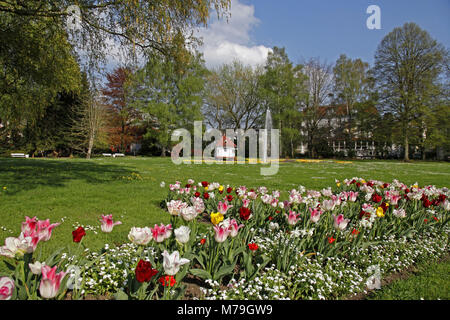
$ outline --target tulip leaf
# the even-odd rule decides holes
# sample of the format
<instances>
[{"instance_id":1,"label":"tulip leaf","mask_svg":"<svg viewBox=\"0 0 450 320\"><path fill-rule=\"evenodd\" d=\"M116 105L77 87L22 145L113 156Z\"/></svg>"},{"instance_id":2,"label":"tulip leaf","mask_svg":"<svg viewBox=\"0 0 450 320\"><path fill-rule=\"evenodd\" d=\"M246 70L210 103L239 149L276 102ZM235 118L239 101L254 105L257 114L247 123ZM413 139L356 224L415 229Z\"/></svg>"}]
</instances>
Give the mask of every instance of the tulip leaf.
<instances>
[{"instance_id":1,"label":"tulip leaf","mask_svg":"<svg viewBox=\"0 0 450 320\"><path fill-rule=\"evenodd\" d=\"M210 273L205 270L201 269L190 269L189 271L192 275L197 276L203 279L211 279L213 278Z\"/></svg>"},{"instance_id":2,"label":"tulip leaf","mask_svg":"<svg viewBox=\"0 0 450 320\"><path fill-rule=\"evenodd\" d=\"M218 272L214 274L213 280L218 280L222 278L224 276L228 274L232 273L235 267L235 263L232 263L234 264L226 265L222 266L218 271Z\"/></svg>"},{"instance_id":3,"label":"tulip leaf","mask_svg":"<svg viewBox=\"0 0 450 320\"><path fill-rule=\"evenodd\" d=\"M128 300L128 296L124 291L119 289L116 293L113 294L114 299L117 300Z\"/></svg>"}]
</instances>

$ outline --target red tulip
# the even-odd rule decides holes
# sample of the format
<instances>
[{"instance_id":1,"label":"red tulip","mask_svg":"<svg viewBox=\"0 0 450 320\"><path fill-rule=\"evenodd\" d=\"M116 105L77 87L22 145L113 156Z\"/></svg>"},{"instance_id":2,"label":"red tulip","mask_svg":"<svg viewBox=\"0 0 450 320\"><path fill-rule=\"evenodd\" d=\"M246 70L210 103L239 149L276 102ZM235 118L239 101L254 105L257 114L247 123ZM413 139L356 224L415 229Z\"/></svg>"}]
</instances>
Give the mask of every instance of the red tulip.
<instances>
[{"instance_id":1,"label":"red tulip","mask_svg":"<svg viewBox=\"0 0 450 320\"><path fill-rule=\"evenodd\" d=\"M239 210L240 214L240 218L244 220L248 220L250 218L251 214L251 210L249 208L241 207Z\"/></svg>"},{"instance_id":2,"label":"red tulip","mask_svg":"<svg viewBox=\"0 0 450 320\"><path fill-rule=\"evenodd\" d=\"M86 234L86 233L83 227L78 227L77 229L72 232L73 237L73 241L77 243L81 241L82 239Z\"/></svg>"},{"instance_id":3,"label":"red tulip","mask_svg":"<svg viewBox=\"0 0 450 320\"><path fill-rule=\"evenodd\" d=\"M137 281L142 283L143 282L149 282L153 276L157 274L159 270L155 269L152 269L152 266L150 262L146 261L145 261L141 259L138 264L135 270L135 273Z\"/></svg>"}]
</instances>

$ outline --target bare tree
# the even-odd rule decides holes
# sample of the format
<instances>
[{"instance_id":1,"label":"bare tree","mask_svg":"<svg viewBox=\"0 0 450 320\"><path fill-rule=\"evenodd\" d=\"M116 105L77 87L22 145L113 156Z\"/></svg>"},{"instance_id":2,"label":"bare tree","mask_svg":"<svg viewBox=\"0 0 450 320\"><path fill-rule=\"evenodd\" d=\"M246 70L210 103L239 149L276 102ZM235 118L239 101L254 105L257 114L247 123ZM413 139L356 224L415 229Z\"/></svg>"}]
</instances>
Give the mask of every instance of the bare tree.
<instances>
[{"instance_id":1,"label":"bare tree","mask_svg":"<svg viewBox=\"0 0 450 320\"><path fill-rule=\"evenodd\" d=\"M84 98L82 102L78 107L72 120L72 125L71 132L74 149L86 154L86 158L90 159L94 146L106 146L106 133L105 129L107 116L107 110L98 94L94 96L89 95Z\"/></svg>"},{"instance_id":2,"label":"bare tree","mask_svg":"<svg viewBox=\"0 0 450 320\"><path fill-rule=\"evenodd\" d=\"M219 69L212 72L207 80L204 113L206 120L210 126L220 129L232 128L235 129L241 128L245 130L255 127L261 119L265 111L261 106L262 102L259 92L260 83L259 79L262 72L261 68L254 69L250 66L246 66L236 61L229 65L223 65Z\"/></svg>"},{"instance_id":3,"label":"bare tree","mask_svg":"<svg viewBox=\"0 0 450 320\"><path fill-rule=\"evenodd\" d=\"M333 90L334 81L333 74L333 65L326 62L321 62L319 58L310 58L304 65L303 71L307 78L308 97L303 108L304 118L304 127L306 130L308 149L310 157L316 157L315 145L317 141L317 135L320 122L325 119L327 113L323 106L330 102Z\"/></svg>"},{"instance_id":4,"label":"bare tree","mask_svg":"<svg viewBox=\"0 0 450 320\"><path fill-rule=\"evenodd\" d=\"M411 129L414 123L422 125L422 117L430 110L434 97L440 95L442 90L439 81L439 76L445 69L446 49L417 25L413 23L406 23L401 27L396 28L383 38L377 49L375 56L375 77L380 93L381 109L386 112L392 112L397 119L402 132L402 136L404 144L404 160L409 161L409 145L412 139L417 138L418 134L411 134Z\"/></svg>"}]
</instances>

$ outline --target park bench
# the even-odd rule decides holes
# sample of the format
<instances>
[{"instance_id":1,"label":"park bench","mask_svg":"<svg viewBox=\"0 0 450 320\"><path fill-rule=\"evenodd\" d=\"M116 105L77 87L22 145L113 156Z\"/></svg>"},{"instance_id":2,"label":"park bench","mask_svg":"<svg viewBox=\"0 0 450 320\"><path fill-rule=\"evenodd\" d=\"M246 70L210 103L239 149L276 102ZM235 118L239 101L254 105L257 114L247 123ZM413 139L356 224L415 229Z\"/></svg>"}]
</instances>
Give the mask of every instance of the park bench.
<instances>
[{"instance_id":1,"label":"park bench","mask_svg":"<svg viewBox=\"0 0 450 320\"><path fill-rule=\"evenodd\" d=\"M29 156L28 154L20 153L11 153L11 157L18 158L28 158Z\"/></svg>"},{"instance_id":2,"label":"park bench","mask_svg":"<svg viewBox=\"0 0 450 320\"><path fill-rule=\"evenodd\" d=\"M112 156L115 157L123 157L126 156L122 153L116 153Z\"/></svg>"},{"instance_id":3,"label":"park bench","mask_svg":"<svg viewBox=\"0 0 450 320\"><path fill-rule=\"evenodd\" d=\"M110 157L113 155L110 153L103 153L102 155L106 157Z\"/></svg>"}]
</instances>

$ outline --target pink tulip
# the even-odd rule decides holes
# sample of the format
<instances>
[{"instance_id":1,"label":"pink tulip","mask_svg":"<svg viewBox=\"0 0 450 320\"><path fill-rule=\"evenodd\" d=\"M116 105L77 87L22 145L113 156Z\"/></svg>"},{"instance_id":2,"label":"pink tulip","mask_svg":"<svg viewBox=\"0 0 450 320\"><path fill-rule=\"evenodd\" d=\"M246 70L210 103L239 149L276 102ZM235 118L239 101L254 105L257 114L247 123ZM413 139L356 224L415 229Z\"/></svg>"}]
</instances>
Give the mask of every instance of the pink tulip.
<instances>
[{"instance_id":1,"label":"pink tulip","mask_svg":"<svg viewBox=\"0 0 450 320\"><path fill-rule=\"evenodd\" d=\"M244 224L238 225L236 220L234 219L232 219L228 228L229 232L230 230L230 235L231 237L235 237L237 235L240 228L244 227Z\"/></svg>"},{"instance_id":2,"label":"pink tulip","mask_svg":"<svg viewBox=\"0 0 450 320\"><path fill-rule=\"evenodd\" d=\"M215 236L215 240L220 243L225 241L231 232L229 228L225 228L221 226L217 225L215 227L214 225Z\"/></svg>"},{"instance_id":3,"label":"pink tulip","mask_svg":"<svg viewBox=\"0 0 450 320\"><path fill-rule=\"evenodd\" d=\"M333 210L335 206L335 202L332 200L324 200L321 206L325 211L329 211Z\"/></svg>"},{"instance_id":4,"label":"pink tulip","mask_svg":"<svg viewBox=\"0 0 450 320\"><path fill-rule=\"evenodd\" d=\"M114 226L123 224L119 221L115 222L113 221L112 214L106 216L102 215L102 219L101 230L106 233L108 233L112 232Z\"/></svg>"},{"instance_id":5,"label":"pink tulip","mask_svg":"<svg viewBox=\"0 0 450 320\"><path fill-rule=\"evenodd\" d=\"M154 227L155 228L150 228L152 232L153 239L157 242L159 243L170 237L170 236L172 232L172 228L171 224L164 226L161 222L161 224L159 227L156 223Z\"/></svg>"},{"instance_id":6,"label":"pink tulip","mask_svg":"<svg viewBox=\"0 0 450 320\"><path fill-rule=\"evenodd\" d=\"M358 192L355 192L351 191L347 193L348 197L348 200L352 202L355 202L357 200Z\"/></svg>"},{"instance_id":7,"label":"pink tulip","mask_svg":"<svg viewBox=\"0 0 450 320\"><path fill-rule=\"evenodd\" d=\"M320 219L320 214L321 216L322 212L319 208L315 208L313 209L309 208L309 209L311 213L310 220L315 223Z\"/></svg>"},{"instance_id":8,"label":"pink tulip","mask_svg":"<svg viewBox=\"0 0 450 320\"><path fill-rule=\"evenodd\" d=\"M49 299L54 298L57 294L59 290L60 286L62 280L66 274L65 272L56 273L57 265L52 268L46 265L44 265L41 270L42 274L42 278L40 284L39 290L41 297Z\"/></svg>"},{"instance_id":9,"label":"pink tulip","mask_svg":"<svg viewBox=\"0 0 450 320\"><path fill-rule=\"evenodd\" d=\"M15 286L14 282L11 278L7 277L0 277L0 300L10 300L11 297L13 293Z\"/></svg>"},{"instance_id":10,"label":"pink tulip","mask_svg":"<svg viewBox=\"0 0 450 320\"><path fill-rule=\"evenodd\" d=\"M248 208L249 205L251 201L249 200L251 199L244 199L242 200L243 204L243 207Z\"/></svg>"},{"instance_id":11,"label":"pink tulip","mask_svg":"<svg viewBox=\"0 0 450 320\"><path fill-rule=\"evenodd\" d=\"M341 214L340 214L336 217L333 213L332 217L333 215L334 222L334 226L336 229L343 230L347 227L347 225L350 220L348 219L344 219L344 216Z\"/></svg>"},{"instance_id":12,"label":"pink tulip","mask_svg":"<svg viewBox=\"0 0 450 320\"><path fill-rule=\"evenodd\" d=\"M21 232L31 232L35 230L36 228L37 223L36 221L37 217L30 218L27 216L25 217L26 221L24 222L22 222Z\"/></svg>"},{"instance_id":13,"label":"pink tulip","mask_svg":"<svg viewBox=\"0 0 450 320\"><path fill-rule=\"evenodd\" d=\"M290 210L288 215L285 214L286 217L288 221L288 224L293 225L294 225L300 220L299 215L300 217L300 214L296 214L295 212Z\"/></svg>"},{"instance_id":14,"label":"pink tulip","mask_svg":"<svg viewBox=\"0 0 450 320\"><path fill-rule=\"evenodd\" d=\"M217 209L218 209L218 213L219 212L223 215L225 215L228 209L229 209L234 206L228 204L228 202L226 201L223 202L219 201Z\"/></svg>"},{"instance_id":15,"label":"pink tulip","mask_svg":"<svg viewBox=\"0 0 450 320\"><path fill-rule=\"evenodd\" d=\"M52 230L56 227L60 225L60 223L58 223L50 224L50 220L48 218L47 220L39 221L37 223L37 232L39 236L39 240L42 241L47 241L51 238Z\"/></svg>"},{"instance_id":16,"label":"pink tulip","mask_svg":"<svg viewBox=\"0 0 450 320\"><path fill-rule=\"evenodd\" d=\"M23 243L24 241L24 240L29 244L28 253L34 252L36 249L38 243L42 240L40 235L37 231L33 230L34 231L29 231L23 232L19 235L19 239L21 239Z\"/></svg>"}]
</instances>

